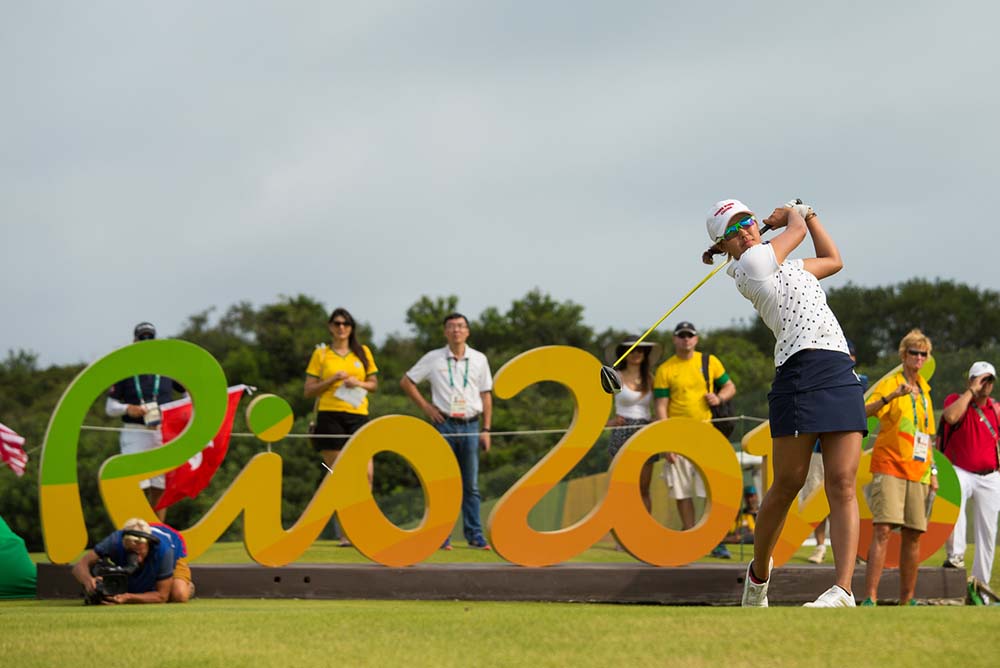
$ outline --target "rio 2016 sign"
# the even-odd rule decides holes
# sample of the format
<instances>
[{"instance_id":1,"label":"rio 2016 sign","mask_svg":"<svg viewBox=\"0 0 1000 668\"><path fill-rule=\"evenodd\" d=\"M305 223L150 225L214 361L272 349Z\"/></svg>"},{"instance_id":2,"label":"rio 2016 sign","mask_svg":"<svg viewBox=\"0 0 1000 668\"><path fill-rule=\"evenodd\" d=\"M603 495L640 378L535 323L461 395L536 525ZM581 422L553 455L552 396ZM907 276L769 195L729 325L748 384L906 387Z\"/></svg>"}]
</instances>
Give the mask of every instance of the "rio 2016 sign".
<instances>
[{"instance_id":1,"label":"rio 2016 sign","mask_svg":"<svg viewBox=\"0 0 1000 668\"><path fill-rule=\"evenodd\" d=\"M574 397L575 411L570 428L557 445L501 497L486 523L491 544L502 558L522 566L544 566L563 562L587 550L610 530L633 556L652 565L677 567L707 554L730 530L742 502L742 471L729 443L710 424L688 419L671 419L651 424L634 435L612 460L607 493L591 512L574 524L556 531L537 531L528 524L528 512L576 465L599 438L611 408L611 399L598 385L600 362L590 354L572 347L556 346L533 349L511 360L495 375L495 396L507 400L537 382L552 381L564 385ZM243 512L245 545L251 557L262 565L281 566L296 560L317 538L335 511L354 545L367 557L386 566L408 566L424 560L436 551L450 533L460 512L462 490L460 472L450 447L430 424L409 416L386 416L369 422L348 441L331 474L326 476L298 521L286 531L281 524L281 457L271 451L254 456L204 518L183 532L191 559L199 557ZM53 413L43 446L40 475L41 519L47 554L53 563L70 563L88 546L77 480L77 451L80 429L89 407L112 383L138 373L166 375L184 384L191 396L194 411L190 424L178 438L151 452L112 456L100 467L99 484L104 505L117 526L133 515L156 521L138 482L181 466L215 436L226 412L227 382L219 363L199 346L176 340L142 341L115 351L83 370L67 389ZM660 524L644 509L637 485L641 468L649 457L668 451L690 458L702 473L709 499L701 521L689 531L675 531ZM391 523L380 510L367 483L367 463L379 452L393 452L405 458L418 476L425 494L425 515L416 529L404 530ZM921 541L921 559L940 548L958 515L958 479L943 457L939 457L940 489L927 536ZM775 566L786 562L830 509L821 490L790 513L775 551ZM289 404L275 395L258 396L246 410L251 431L270 443L286 436L293 422ZM770 455L770 434L766 423L747 434L742 444L747 452L765 456ZM862 499L862 543L858 550L864 557L871 534L871 515ZM859 474L858 495L870 475ZM867 456L858 471L867 471Z\"/></svg>"}]
</instances>

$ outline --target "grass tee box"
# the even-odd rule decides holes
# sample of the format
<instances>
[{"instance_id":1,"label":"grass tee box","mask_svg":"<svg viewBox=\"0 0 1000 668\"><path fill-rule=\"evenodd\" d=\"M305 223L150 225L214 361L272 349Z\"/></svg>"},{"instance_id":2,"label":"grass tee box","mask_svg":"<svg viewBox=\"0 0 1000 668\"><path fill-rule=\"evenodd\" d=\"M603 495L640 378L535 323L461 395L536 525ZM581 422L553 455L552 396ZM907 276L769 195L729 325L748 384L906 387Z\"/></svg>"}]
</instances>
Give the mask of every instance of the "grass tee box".
<instances>
[{"instance_id":1,"label":"grass tee box","mask_svg":"<svg viewBox=\"0 0 1000 668\"><path fill-rule=\"evenodd\" d=\"M683 668L779 668L816 665L846 667L881 666L928 667L997 665L991 649L1000 630L1000 608L942 607L811 610L790 607L761 610L544 603L197 599L185 605L88 607L69 601L0 601L0 664L27 668L72 665L85 661L99 665L125 662L124 655L140 657L129 662L151 668L160 666L209 668L315 666L396 666L441 668L479 666L555 667L664 666Z\"/></svg>"}]
</instances>

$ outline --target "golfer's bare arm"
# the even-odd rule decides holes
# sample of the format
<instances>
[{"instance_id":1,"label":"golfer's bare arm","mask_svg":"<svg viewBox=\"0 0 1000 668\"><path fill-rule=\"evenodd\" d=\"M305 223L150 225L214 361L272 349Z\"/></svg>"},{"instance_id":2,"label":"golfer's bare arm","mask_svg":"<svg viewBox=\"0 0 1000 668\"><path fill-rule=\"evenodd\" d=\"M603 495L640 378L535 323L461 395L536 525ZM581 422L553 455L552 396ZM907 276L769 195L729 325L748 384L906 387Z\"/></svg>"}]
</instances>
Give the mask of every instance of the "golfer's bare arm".
<instances>
[{"instance_id":1,"label":"golfer's bare arm","mask_svg":"<svg viewBox=\"0 0 1000 668\"><path fill-rule=\"evenodd\" d=\"M838 248L822 224L817 215L813 214L807 224L809 232L814 244L816 257L804 259L804 269L820 279L836 274L843 268L843 262Z\"/></svg>"}]
</instances>

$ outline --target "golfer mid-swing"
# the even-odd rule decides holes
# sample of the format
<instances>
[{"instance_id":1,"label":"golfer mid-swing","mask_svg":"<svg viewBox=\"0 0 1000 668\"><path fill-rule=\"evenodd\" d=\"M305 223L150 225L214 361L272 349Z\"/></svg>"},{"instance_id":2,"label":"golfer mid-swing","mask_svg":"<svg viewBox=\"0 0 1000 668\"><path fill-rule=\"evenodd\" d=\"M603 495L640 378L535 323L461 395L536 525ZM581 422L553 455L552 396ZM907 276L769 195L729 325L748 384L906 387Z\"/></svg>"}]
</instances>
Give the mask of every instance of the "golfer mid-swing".
<instances>
[{"instance_id":1,"label":"golfer mid-swing","mask_svg":"<svg viewBox=\"0 0 1000 668\"><path fill-rule=\"evenodd\" d=\"M774 480L762 502L757 519L753 559L747 568L742 603L744 607L767 607L767 592L774 548L788 512L807 476L813 445L820 439L825 470L825 489L830 505L830 531L835 557L836 583L807 607L855 607L851 587L860 527L855 488L856 474L866 422L863 391L838 320L829 307L819 280L834 274L844 267L838 249L811 207L796 203L777 208L763 223L786 230L763 244L756 218L747 205L732 199L717 202L708 213L707 230L715 245L702 257L709 264L713 253L722 252L734 258L726 272L735 279L737 290L749 300L776 338L775 355L776 374L768 397L773 449ZM803 241L808 231L817 256L806 259L788 259L788 255Z\"/></svg>"}]
</instances>

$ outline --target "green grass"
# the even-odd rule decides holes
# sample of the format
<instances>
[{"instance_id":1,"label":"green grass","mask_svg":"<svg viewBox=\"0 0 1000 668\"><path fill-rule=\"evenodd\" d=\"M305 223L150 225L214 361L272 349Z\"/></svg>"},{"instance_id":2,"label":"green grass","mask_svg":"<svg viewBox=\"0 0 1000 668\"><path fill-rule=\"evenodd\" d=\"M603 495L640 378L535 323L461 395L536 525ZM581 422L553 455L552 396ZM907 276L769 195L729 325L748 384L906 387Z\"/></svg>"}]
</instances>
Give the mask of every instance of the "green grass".
<instances>
[{"instance_id":1,"label":"green grass","mask_svg":"<svg viewBox=\"0 0 1000 668\"><path fill-rule=\"evenodd\" d=\"M590 666L610 667L615 665L700 667L773 666L982 666L996 664L989 649L1000 628L1000 608L940 607L809 610L779 607L764 611L718 608L543 603L196 599L184 605L87 608L76 601L0 601L0 666L58 666L80 661L127 661L145 666L196 667L345 665L350 666ZM368 561L355 550L319 540L302 556L301 563L355 563ZM452 552L436 552L429 563L503 562L495 553L470 549L459 543ZM196 563L240 563L250 561L241 543L216 543ZM574 561L635 562L632 557L602 542ZM804 563L812 548L801 548L791 562ZM938 566L944 558L942 550L924 563ZM729 546L738 561L741 546ZM749 546L743 546L743 560L750 558Z\"/></svg>"},{"instance_id":2,"label":"green grass","mask_svg":"<svg viewBox=\"0 0 1000 668\"><path fill-rule=\"evenodd\" d=\"M841 610L676 608L654 606L524 603L242 600L197 600L185 605L86 608L75 602L0 602L0 665L30 667L112 662L148 666L198 667L343 665L348 666L577 666L779 667L788 666L974 666L995 664L990 647L1000 629L1000 609L940 607Z\"/></svg>"}]
</instances>

